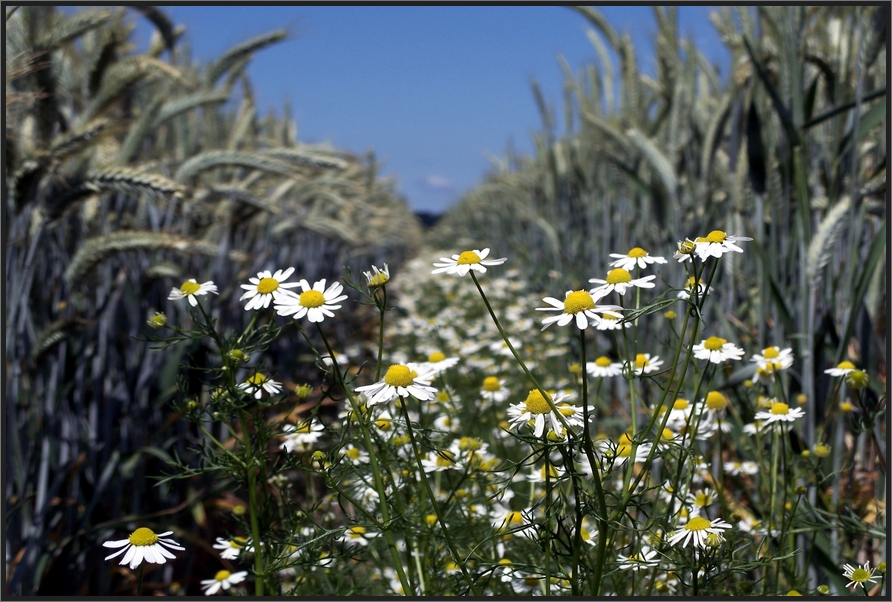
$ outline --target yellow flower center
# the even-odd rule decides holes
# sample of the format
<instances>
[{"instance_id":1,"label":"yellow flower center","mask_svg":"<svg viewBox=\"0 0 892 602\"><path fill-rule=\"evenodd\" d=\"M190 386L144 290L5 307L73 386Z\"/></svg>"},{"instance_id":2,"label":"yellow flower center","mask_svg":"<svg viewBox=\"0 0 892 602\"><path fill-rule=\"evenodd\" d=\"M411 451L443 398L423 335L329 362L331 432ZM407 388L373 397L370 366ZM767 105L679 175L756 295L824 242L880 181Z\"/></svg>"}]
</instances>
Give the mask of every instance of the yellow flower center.
<instances>
[{"instance_id":1,"label":"yellow flower center","mask_svg":"<svg viewBox=\"0 0 892 602\"><path fill-rule=\"evenodd\" d=\"M478 254L472 251L465 251L460 254L458 260L456 261L457 265L467 265L480 263L481 259Z\"/></svg>"},{"instance_id":2,"label":"yellow flower center","mask_svg":"<svg viewBox=\"0 0 892 602\"><path fill-rule=\"evenodd\" d=\"M149 528L141 527L136 530L130 535L128 539L131 544L137 546L149 546L157 543L159 539L157 535Z\"/></svg>"},{"instance_id":3,"label":"yellow flower center","mask_svg":"<svg viewBox=\"0 0 892 602\"><path fill-rule=\"evenodd\" d=\"M706 492L701 492L696 495L694 500L694 504L699 507L706 507L712 503L712 496L705 493Z\"/></svg>"},{"instance_id":4,"label":"yellow flower center","mask_svg":"<svg viewBox=\"0 0 892 602\"><path fill-rule=\"evenodd\" d=\"M497 377L493 376L488 376L483 379L483 390L492 393L502 390L502 386Z\"/></svg>"},{"instance_id":5,"label":"yellow flower center","mask_svg":"<svg viewBox=\"0 0 892 602\"><path fill-rule=\"evenodd\" d=\"M450 401L449 395L446 391L442 391L437 393L437 400L442 403L445 403Z\"/></svg>"},{"instance_id":6,"label":"yellow flower center","mask_svg":"<svg viewBox=\"0 0 892 602\"><path fill-rule=\"evenodd\" d=\"M361 454L360 450L357 448L352 448L347 451L345 455L350 459L353 460L357 460L360 458Z\"/></svg>"},{"instance_id":7,"label":"yellow flower center","mask_svg":"<svg viewBox=\"0 0 892 602\"><path fill-rule=\"evenodd\" d=\"M230 571L224 570L220 570L215 574L214 579L217 581L221 581L221 582L228 579L231 575Z\"/></svg>"},{"instance_id":8,"label":"yellow flower center","mask_svg":"<svg viewBox=\"0 0 892 602\"><path fill-rule=\"evenodd\" d=\"M181 292L186 295L192 295L200 290L200 285L196 282L190 280L183 283L180 288Z\"/></svg>"},{"instance_id":9,"label":"yellow flower center","mask_svg":"<svg viewBox=\"0 0 892 602\"><path fill-rule=\"evenodd\" d=\"M777 415L785 415L789 414L789 407L787 404L780 402L776 402L771 405L770 413Z\"/></svg>"},{"instance_id":10,"label":"yellow flower center","mask_svg":"<svg viewBox=\"0 0 892 602\"><path fill-rule=\"evenodd\" d=\"M506 520L506 524L510 526L518 524L522 524L524 521L522 514L518 511L512 511L507 515Z\"/></svg>"},{"instance_id":11,"label":"yellow flower center","mask_svg":"<svg viewBox=\"0 0 892 602\"><path fill-rule=\"evenodd\" d=\"M265 375L259 372L257 372L247 379L246 378L246 382L255 385L261 385L269 379Z\"/></svg>"},{"instance_id":12,"label":"yellow flower center","mask_svg":"<svg viewBox=\"0 0 892 602\"><path fill-rule=\"evenodd\" d=\"M687 400L679 398L673 404L673 410L684 410L688 408L690 404Z\"/></svg>"},{"instance_id":13,"label":"yellow flower center","mask_svg":"<svg viewBox=\"0 0 892 602\"><path fill-rule=\"evenodd\" d=\"M706 398L706 405L711 410L719 410L723 409L727 406L728 402L727 398L721 393L717 391L710 391Z\"/></svg>"},{"instance_id":14,"label":"yellow flower center","mask_svg":"<svg viewBox=\"0 0 892 602\"><path fill-rule=\"evenodd\" d=\"M826 458L830 454L830 448L823 444L819 444L815 446L814 451L815 455L821 458Z\"/></svg>"},{"instance_id":15,"label":"yellow flower center","mask_svg":"<svg viewBox=\"0 0 892 602\"><path fill-rule=\"evenodd\" d=\"M595 309L595 303L588 291L581 290L569 293L566 297L564 303L564 312L568 314L575 314L582 311Z\"/></svg>"},{"instance_id":16,"label":"yellow flower center","mask_svg":"<svg viewBox=\"0 0 892 602\"><path fill-rule=\"evenodd\" d=\"M375 423L378 429L386 431L392 427L392 422L388 419L383 418L382 419L378 419Z\"/></svg>"},{"instance_id":17,"label":"yellow flower center","mask_svg":"<svg viewBox=\"0 0 892 602\"><path fill-rule=\"evenodd\" d=\"M600 367L605 368L611 366L611 359L605 356L601 356L595 360L595 364Z\"/></svg>"},{"instance_id":18,"label":"yellow flower center","mask_svg":"<svg viewBox=\"0 0 892 602\"><path fill-rule=\"evenodd\" d=\"M631 275L628 271L622 268L616 268L609 272L606 278L606 282L613 285L623 283L627 283L632 280Z\"/></svg>"},{"instance_id":19,"label":"yellow flower center","mask_svg":"<svg viewBox=\"0 0 892 602\"><path fill-rule=\"evenodd\" d=\"M436 465L442 467L449 467L455 464L454 456L451 451L446 450L442 450L437 453Z\"/></svg>"},{"instance_id":20,"label":"yellow flower center","mask_svg":"<svg viewBox=\"0 0 892 602\"><path fill-rule=\"evenodd\" d=\"M307 433L311 432L310 423L306 422L301 424L296 427L296 432L301 433Z\"/></svg>"},{"instance_id":21,"label":"yellow flower center","mask_svg":"<svg viewBox=\"0 0 892 602\"><path fill-rule=\"evenodd\" d=\"M437 521L438 520L436 514L430 514L426 515L425 520L428 525L428 526L433 527L434 525Z\"/></svg>"},{"instance_id":22,"label":"yellow flower center","mask_svg":"<svg viewBox=\"0 0 892 602\"><path fill-rule=\"evenodd\" d=\"M482 442L478 439L471 437L464 436L460 438L459 445L459 449L463 451L474 451L482 449Z\"/></svg>"},{"instance_id":23,"label":"yellow flower center","mask_svg":"<svg viewBox=\"0 0 892 602\"><path fill-rule=\"evenodd\" d=\"M695 248L694 242L687 239L684 241L678 241L678 249L680 253L685 254L691 254ZM699 237L696 241L700 241Z\"/></svg>"},{"instance_id":24,"label":"yellow flower center","mask_svg":"<svg viewBox=\"0 0 892 602\"><path fill-rule=\"evenodd\" d=\"M546 470L549 478L550 479L558 477L558 473L556 468L552 465L544 466L540 470L540 477L544 480L546 477Z\"/></svg>"},{"instance_id":25,"label":"yellow flower center","mask_svg":"<svg viewBox=\"0 0 892 602\"><path fill-rule=\"evenodd\" d=\"M669 440L673 439L674 435L674 434L672 430L668 428L664 428L661 435L661 439L665 440Z\"/></svg>"},{"instance_id":26,"label":"yellow flower center","mask_svg":"<svg viewBox=\"0 0 892 602\"><path fill-rule=\"evenodd\" d=\"M714 243L720 243L724 242L727 236L723 231L713 230L705 237L707 242Z\"/></svg>"},{"instance_id":27,"label":"yellow flower center","mask_svg":"<svg viewBox=\"0 0 892 602\"><path fill-rule=\"evenodd\" d=\"M385 284L389 281L389 275L383 272L379 272L375 274L368 278L368 286L372 287L376 287L381 286Z\"/></svg>"},{"instance_id":28,"label":"yellow flower center","mask_svg":"<svg viewBox=\"0 0 892 602\"><path fill-rule=\"evenodd\" d=\"M778 347L774 346L763 350L763 357L766 359L773 359L778 357L780 351Z\"/></svg>"},{"instance_id":29,"label":"yellow flower center","mask_svg":"<svg viewBox=\"0 0 892 602\"><path fill-rule=\"evenodd\" d=\"M854 405L849 401L845 401L841 403L840 404L840 410L847 413L853 411L854 409Z\"/></svg>"},{"instance_id":30,"label":"yellow flower center","mask_svg":"<svg viewBox=\"0 0 892 602\"><path fill-rule=\"evenodd\" d=\"M230 540L229 544L231 548L239 548L243 547L247 542L246 538L241 537L237 537L232 540Z\"/></svg>"},{"instance_id":31,"label":"yellow flower center","mask_svg":"<svg viewBox=\"0 0 892 602\"><path fill-rule=\"evenodd\" d=\"M852 572L850 579L855 582L862 583L866 581L871 578L872 574L863 568L859 567Z\"/></svg>"},{"instance_id":32,"label":"yellow flower center","mask_svg":"<svg viewBox=\"0 0 892 602\"><path fill-rule=\"evenodd\" d=\"M853 370L857 367L851 362L847 361L842 361L844 362L839 363L837 367L838 369Z\"/></svg>"},{"instance_id":33,"label":"yellow flower center","mask_svg":"<svg viewBox=\"0 0 892 602\"><path fill-rule=\"evenodd\" d=\"M575 407L568 404L561 404L556 406L558 411L565 417L569 417L574 415L576 411Z\"/></svg>"},{"instance_id":34,"label":"yellow flower center","mask_svg":"<svg viewBox=\"0 0 892 602\"><path fill-rule=\"evenodd\" d=\"M711 524L709 520L700 517L693 518L685 524L684 528L689 531L701 531L709 528Z\"/></svg>"},{"instance_id":35,"label":"yellow flower center","mask_svg":"<svg viewBox=\"0 0 892 602\"><path fill-rule=\"evenodd\" d=\"M278 289L279 283L276 279L272 278L262 278L257 286L257 292L260 294L268 294Z\"/></svg>"},{"instance_id":36,"label":"yellow flower center","mask_svg":"<svg viewBox=\"0 0 892 602\"><path fill-rule=\"evenodd\" d=\"M538 390L531 390L525 401L525 406L528 411L534 414L546 414L550 412L551 408L546 400Z\"/></svg>"},{"instance_id":37,"label":"yellow flower center","mask_svg":"<svg viewBox=\"0 0 892 602\"><path fill-rule=\"evenodd\" d=\"M384 378L385 383L391 386L398 387L407 387L412 384L413 384L414 378L418 376L416 372L404 365L392 365L387 371Z\"/></svg>"},{"instance_id":38,"label":"yellow flower center","mask_svg":"<svg viewBox=\"0 0 892 602\"><path fill-rule=\"evenodd\" d=\"M635 247L628 252L628 257L633 258L637 258L644 257L648 254L645 250L639 247Z\"/></svg>"},{"instance_id":39,"label":"yellow flower center","mask_svg":"<svg viewBox=\"0 0 892 602\"><path fill-rule=\"evenodd\" d=\"M440 352L435 352L431 354L430 354L428 358L429 363L430 362L440 362L446 359L446 355Z\"/></svg>"},{"instance_id":40,"label":"yellow flower center","mask_svg":"<svg viewBox=\"0 0 892 602\"><path fill-rule=\"evenodd\" d=\"M526 576L523 581L524 585L528 587L537 587L540 581L538 578L530 576Z\"/></svg>"},{"instance_id":41,"label":"yellow flower center","mask_svg":"<svg viewBox=\"0 0 892 602\"><path fill-rule=\"evenodd\" d=\"M310 290L301 293L299 297L299 302L301 306L309 308L314 308L322 306L325 302L325 298L321 292L314 290Z\"/></svg>"},{"instance_id":42,"label":"yellow flower center","mask_svg":"<svg viewBox=\"0 0 892 602\"><path fill-rule=\"evenodd\" d=\"M366 532L366 528L359 526L353 526L349 531L349 538L354 539L362 538Z\"/></svg>"},{"instance_id":43,"label":"yellow flower center","mask_svg":"<svg viewBox=\"0 0 892 602\"><path fill-rule=\"evenodd\" d=\"M719 337L712 336L704 341L703 346L707 349L711 351L716 351L721 349L723 345L727 343L727 340Z\"/></svg>"},{"instance_id":44,"label":"yellow flower center","mask_svg":"<svg viewBox=\"0 0 892 602\"><path fill-rule=\"evenodd\" d=\"M636 357L635 364L637 369L641 369L645 367L649 364L648 359L645 354L637 354Z\"/></svg>"}]
</instances>

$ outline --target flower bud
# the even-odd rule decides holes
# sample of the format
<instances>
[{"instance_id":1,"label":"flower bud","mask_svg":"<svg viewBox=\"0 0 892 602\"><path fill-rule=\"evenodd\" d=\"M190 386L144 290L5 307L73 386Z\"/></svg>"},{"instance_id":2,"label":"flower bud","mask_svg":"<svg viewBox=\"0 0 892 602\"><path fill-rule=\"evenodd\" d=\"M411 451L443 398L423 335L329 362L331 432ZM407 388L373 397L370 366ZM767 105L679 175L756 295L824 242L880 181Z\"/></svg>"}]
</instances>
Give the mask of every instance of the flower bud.
<instances>
[{"instance_id":1,"label":"flower bud","mask_svg":"<svg viewBox=\"0 0 892 602\"><path fill-rule=\"evenodd\" d=\"M234 514L237 516L241 516L245 514L247 509L243 506L241 505L237 505L232 508L233 515Z\"/></svg>"},{"instance_id":2,"label":"flower bud","mask_svg":"<svg viewBox=\"0 0 892 602\"><path fill-rule=\"evenodd\" d=\"M326 455L323 451L319 450L313 452L312 457L313 461L317 462L317 463L321 464L325 461L326 457Z\"/></svg>"},{"instance_id":3,"label":"flower bud","mask_svg":"<svg viewBox=\"0 0 892 602\"><path fill-rule=\"evenodd\" d=\"M821 585L816 588L818 593L822 595L829 595L830 591L830 590L829 586L825 585Z\"/></svg>"},{"instance_id":4,"label":"flower bud","mask_svg":"<svg viewBox=\"0 0 892 602\"><path fill-rule=\"evenodd\" d=\"M864 370L854 370L845 375L845 382L848 387L853 390L861 390L867 387L869 383L869 376Z\"/></svg>"},{"instance_id":5,"label":"flower bud","mask_svg":"<svg viewBox=\"0 0 892 602\"><path fill-rule=\"evenodd\" d=\"M881 575L885 575L887 569L886 564L886 562L881 562L877 565L876 572Z\"/></svg>"},{"instance_id":6,"label":"flower bud","mask_svg":"<svg viewBox=\"0 0 892 602\"><path fill-rule=\"evenodd\" d=\"M677 316L676 312L672 310L669 310L664 313L664 317L665 319L670 321L675 320Z\"/></svg>"},{"instance_id":7,"label":"flower bud","mask_svg":"<svg viewBox=\"0 0 892 602\"><path fill-rule=\"evenodd\" d=\"M156 312L147 322L150 327L157 330L166 326L167 322L167 318L165 314L160 312Z\"/></svg>"},{"instance_id":8,"label":"flower bud","mask_svg":"<svg viewBox=\"0 0 892 602\"><path fill-rule=\"evenodd\" d=\"M237 363L247 363L251 357L240 349L233 349L229 351L228 355L230 359Z\"/></svg>"},{"instance_id":9,"label":"flower bud","mask_svg":"<svg viewBox=\"0 0 892 602\"><path fill-rule=\"evenodd\" d=\"M825 458L829 456L831 449L830 447L822 444L818 444L814 446L814 452L817 457L821 458Z\"/></svg>"}]
</instances>

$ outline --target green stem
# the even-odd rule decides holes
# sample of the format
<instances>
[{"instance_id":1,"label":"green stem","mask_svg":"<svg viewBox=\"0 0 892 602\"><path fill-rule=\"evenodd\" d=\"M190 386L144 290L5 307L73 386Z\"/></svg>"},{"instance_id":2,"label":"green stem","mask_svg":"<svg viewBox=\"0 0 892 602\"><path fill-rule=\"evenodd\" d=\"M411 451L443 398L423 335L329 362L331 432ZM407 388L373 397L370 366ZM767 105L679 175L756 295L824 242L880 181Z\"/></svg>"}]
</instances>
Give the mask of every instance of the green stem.
<instances>
[{"instance_id":1,"label":"green stem","mask_svg":"<svg viewBox=\"0 0 892 602\"><path fill-rule=\"evenodd\" d=\"M389 550L403 590L408 595L414 595L414 591L408 582L393 536L385 489L377 459L368 430L368 417L361 411L357 402L344 381L343 375L337 361L333 361L332 365L335 376L350 403L359 424L365 446L368 451L374 477L376 490L379 495L379 505L382 516L382 522L386 527L383 532ZM316 323L317 328L330 357L335 358L334 351L320 325Z\"/></svg>"},{"instance_id":2,"label":"green stem","mask_svg":"<svg viewBox=\"0 0 892 602\"><path fill-rule=\"evenodd\" d=\"M460 568L464 577L467 582L472 593L475 597L480 595L467 569L465 561L457 552L453 543L446 524L443 518L438 504L432 490L421 460L420 454L411 424L407 404L404 399L400 396L400 403L406 423L416 462L422 482L442 530L443 535L454 561Z\"/></svg>"},{"instance_id":3,"label":"green stem","mask_svg":"<svg viewBox=\"0 0 892 602\"><path fill-rule=\"evenodd\" d=\"M254 546L255 568L255 596L264 596L264 582L262 552L258 514L259 508L256 489L257 485L254 467L254 458L244 410L239 410L239 418L243 434L243 442L246 456L245 461L245 466L248 484L250 522Z\"/></svg>"},{"instance_id":4,"label":"green stem","mask_svg":"<svg viewBox=\"0 0 892 602\"><path fill-rule=\"evenodd\" d=\"M136 593L137 597L142 596L142 590L145 562L141 562L139 566L139 570L137 578L137 584Z\"/></svg>"}]
</instances>

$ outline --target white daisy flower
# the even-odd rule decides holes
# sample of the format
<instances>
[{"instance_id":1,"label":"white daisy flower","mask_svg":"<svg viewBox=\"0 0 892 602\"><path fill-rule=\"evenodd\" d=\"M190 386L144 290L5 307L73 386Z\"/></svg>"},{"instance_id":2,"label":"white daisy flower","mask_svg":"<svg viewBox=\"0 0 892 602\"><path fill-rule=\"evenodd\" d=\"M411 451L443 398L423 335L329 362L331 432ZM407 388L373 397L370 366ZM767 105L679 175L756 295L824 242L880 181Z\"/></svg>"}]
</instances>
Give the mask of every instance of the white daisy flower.
<instances>
[{"instance_id":1,"label":"white daisy flower","mask_svg":"<svg viewBox=\"0 0 892 602\"><path fill-rule=\"evenodd\" d=\"M663 365L663 361L659 360L659 356L652 356L649 354L638 353L636 357L633 368L634 374L638 376L655 372Z\"/></svg>"},{"instance_id":2,"label":"white daisy flower","mask_svg":"<svg viewBox=\"0 0 892 602\"><path fill-rule=\"evenodd\" d=\"M598 313L608 313L618 318L623 317L617 312L623 308L615 305L597 305L590 292L583 290L566 292L564 302L552 297L546 297L542 300L553 307L535 308L539 311L562 312L558 315L544 318L542 330L554 323L564 326L574 321L576 326L581 330L585 330L589 325L590 320L596 327L602 320Z\"/></svg>"},{"instance_id":3,"label":"white daisy flower","mask_svg":"<svg viewBox=\"0 0 892 602\"><path fill-rule=\"evenodd\" d=\"M687 523L683 525L673 534L667 540L668 545L675 545L680 543L681 547L685 547L692 542L696 547L701 548L707 547L707 539L710 534L717 534L722 535L725 530L733 527L720 518L716 518L711 521L705 518L699 516L690 518Z\"/></svg>"},{"instance_id":4,"label":"white daisy flower","mask_svg":"<svg viewBox=\"0 0 892 602\"><path fill-rule=\"evenodd\" d=\"M731 251L739 253L743 253L743 249L734 244L736 242L747 241L751 241L752 238L743 236L729 235L722 231L717 230L713 230L705 237L699 237L694 240L695 246L694 252L700 259L705 261L709 257L714 257L719 258L724 254Z\"/></svg>"},{"instance_id":5,"label":"white daisy flower","mask_svg":"<svg viewBox=\"0 0 892 602\"><path fill-rule=\"evenodd\" d=\"M427 362L419 365L419 369L425 372L431 372L440 373L457 364L460 358L456 357L447 357L440 351L429 354Z\"/></svg>"},{"instance_id":6,"label":"white daisy flower","mask_svg":"<svg viewBox=\"0 0 892 602\"><path fill-rule=\"evenodd\" d=\"M178 300L187 298L190 305L194 307L198 305L197 296L201 295L205 295L209 293L218 294L217 286L211 280L200 284L194 279L189 279L182 284L179 288L172 288L167 300Z\"/></svg>"},{"instance_id":7,"label":"white daisy flower","mask_svg":"<svg viewBox=\"0 0 892 602\"><path fill-rule=\"evenodd\" d=\"M480 250L465 251L460 254L452 255L451 258L441 257L439 262L434 262L435 269L430 273L435 274L441 273L454 274L461 276L465 276L469 271L473 270L482 273L486 272L486 266L493 266L500 265L505 262L507 258L493 259L484 259L488 256L490 249L488 248Z\"/></svg>"},{"instance_id":8,"label":"white daisy flower","mask_svg":"<svg viewBox=\"0 0 892 602\"><path fill-rule=\"evenodd\" d=\"M285 437L282 446L287 452L292 452L296 449L300 451L305 450L307 445L314 443L318 440L325 428L318 419L314 418L296 426L288 424L283 427Z\"/></svg>"},{"instance_id":9,"label":"white daisy flower","mask_svg":"<svg viewBox=\"0 0 892 602\"><path fill-rule=\"evenodd\" d=\"M534 430L534 436L541 437L546 430L560 436L565 432L559 418L551 409L547 401L538 390L532 389L524 401L517 404L510 405L508 411L509 420L512 426L526 425L531 424ZM561 402L569 398L569 395L561 394L554 394L550 396L554 405L561 413L569 426L579 426L583 425L582 416L582 409Z\"/></svg>"},{"instance_id":10,"label":"white daisy flower","mask_svg":"<svg viewBox=\"0 0 892 602\"><path fill-rule=\"evenodd\" d=\"M746 475L756 475L759 471L759 467L755 462L749 461L727 461L723 466L726 473L733 476Z\"/></svg>"},{"instance_id":11,"label":"white daisy flower","mask_svg":"<svg viewBox=\"0 0 892 602\"><path fill-rule=\"evenodd\" d=\"M275 308L278 314L284 316L293 316L295 320L307 316L310 322L315 323L321 322L327 317L334 317L333 310L339 309L341 305L334 305L346 299L348 295L342 295L343 287L340 283L336 282L327 288L325 279L318 281L311 287L305 278L298 283L302 291L299 295L287 290L288 295L283 294L275 300Z\"/></svg>"},{"instance_id":12,"label":"white daisy flower","mask_svg":"<svg viewBox=\"0 0 892 602\"><path fill-rule=\"evenodd\" d=\"M260 399L264 390L271 396L279 393L282 389L281 383L273 380L259 372L256 372L237 387L252 395L257 399Z\"/></svg>"},{"instance_id":13,"label":"white daisy flower","mask_svg":"<svg viewBox=\"0 0 892 602\"><path fill-rule=\"evenodd\" d=\"M686 498L686 502L691 508L690 516L693 517L700 516L706 508L713 504L716 498L716 494L709 487L699 490L690 492Z\"/></svg>"},{"instance_id":14,"label":"white daisy flower","mask_svg":"<svg viewBox=\"0 0 892 602\"><path fill-rule=\"evenodd\" d=\"M699 344L693 346L694 357L698 359L704 359L717 364L727 360L741 360L744 354L744 350L729 342L725 339L716 336L712 336L704 340Z\"/></svg>"},{"instance_id":15,"label":"white daisy flower","mask_svg":"<svg viewBox=\"0 0 892 602\"><path fill-rule=\"evenodd\" d=\"M379 533L371 533L361 526L354 526L345 531L345 534L335 540L341 542L350 547L358 546L363 547L368 545L370 539L377 537Z\"/></svg>"},{"instance_id":16,"label":"white daisy flower","mask_svg":"<svg viewBox=\"0 0 892 602\"><path fill-rule=\"evenodd\" d=\"M498 530L503 532L508 531L514 533L518 533L526 537L531 538L535 537L536 531L536 527L532 520L532 514L530 510L512 511L502 507L494 508L492 525Z\"/></svg>"},{"instance_id":17,"label":"white daisy flower","mask_svg":"<svg viewBox=\"0 0 892 602\"><path fill-rule=\"evenodd\" d=\"M843 566L844 570L843 577L850 580L846 587L854 587L856 590L858 587L865 588L865 583L875 583L876 581L873 577L876 568L871 569L869 560L862 566L856 567L849 564Z\"/></svg>"},{"instance_id":18,"label":"white daisy flower","mask_svg":"<svg viewBox=\"0 0 892 602\"><path fill-rule=\"evenodd\" d=\"M753 354L751 361L757 362L757 366L769 370L773 372L789 368L794 363L794 356L792 352L792 348L786 348L782 350L776 346L772 346L762 350L762 354Z\"/></svg>"},{"instance_id":19,"label":"white daisy flower","mask_svg":"<svg viewBox=\"0 0 892 602\"><path fill-rule=\"evenodd\" d=\"M403 397L410 395L421 401L433 400L438 390L430 385L430 381L436 376L436 371L423 371L419 374L418 370L422 367L416 364L410 363L405 365L399 364L392 365L385 374L384 379L374 384L355 388L357 392L365 394L368 398L368 405L370 406L388 402L399 396Z\"/></svg>"},{"instance_id":20,"label":"white daisy flower","mask_svg":"<svg viewBox=\"0 0 892 602\"><path fill-rule=\"evenodd\" d=\"M170 531L158 534L146 527L140 527L130 534L127 539L114 541L106 541L101 545L108 548L123 548L104 559L108 560L126 552L119 565L129 564L131 570L136 569L144 560L149 563L158 564L164 564L166 560L176 558L168 549L181 551L186 549L171 539L163 539L174 532Z\"/></svg>"},{"instance_id":21,"label":"white daisy flower","mask_svg":"<svg viewBox=\"0 0 892 602\"><path fill-rule=\"evenodd\" d=\"M356 466L369 463L369 454L365 451L356 447L351 443L340 449L338 453Z\"/></svg>"},{"instance_id":22,"label":"white daisy flower","mask_svg":"<svg viewBox=\"0 0 892 602\"><path fill-rule=\"evenodd\" d=\"M596 279L589 279L590 283L600 284L602 285L591 289L590 293L596 300L607 296L610 292L615 291L620 295L624 295L628 289L635 287L644 288L654 288L655 284L649 281L657 279L655 275L646 276L641 278L633 279L629 271L622 268L615 268L607 273L606 280Z\"/></svg>"},{"instance_id":23,"label":"white daisy flower","mask_svg":"<svg viewBox=\"0 0 892 602\"><path fill-rule=\"evenodd\" d=\"M510 396L510 392L505 388L505 384L502 380L495 376L488 376L484 378L480 392L481 396L488 401L495 403L500 403L504 401Z\"/></svg>"},{"instance_id":24,"label":"white daisy flower","mask_svg":"<svg viewBox=\"0 0 892 602\"><path fill-rule=\"evenodd\" d=\"M636 267L643 269L654 263L663 264L668 263L664 257L650 256L648 252L638 246L629 251L627 255L619 254L610 254L609 256L617 260L612 262L608 266L621 268L630 271Z\"/></svg>"},{"instance_id":25,"label":"white daisy flower","mask_svg":"<svg viewBox=\"0 0 892 602\"><path fill-rule=\"evenodd\" d=\"M599 378L618 376L622 374L622 363L618 362L613 362L606 356L601 356L593 362L586 362L586 371L594 377Z\"/></svg>"},{"instance_id":26,"label":"white daisy flower","mask_svg":"<svg viewBox=\"0 0 892 602\"><path fill-rule=\"evenodd\" d=\"M805 413L801 408L797 407L791 409L787 404L774 400L769 410L757 412L753 419L764 421L765 426L777 422L793 422L798 419L803 417Z\"/></svg>"},{"instance_id":27,"label":"white daisy flower","mask_svg":"<svg viewBox=\"0 0 892 602\"><path fill-rule=\"evenodd\" d=\"M213 548L221 551L220 556L223 559L229 560L236 559L242 550L251 551L252 548L248 545L248 540L244 538L238 537L228 540L217 537L215 545L214 543Z\"/></svg>"},{"instance_id":28,"label":"white daisy flower","mask_svg":"<svg viewBox=\"0 0 892 602\"><path fill-rule=\"evenodd\" d=\"M363 273L367 280L367 287L370 289L376 288L385 285L390 279L390 274L388 264L385 263L383 271L378 269L375 265L372 266L372 271L365 271Z\"/></svg>"},{"instance_id":29,"label":"white daisy flower","mask_svg":"<svg viewBox=\"0 0 892 602\"><path fill-rule=\"evenodd\" d=\"M213 579L201 580L201 586L207 596L216 594L219 590L226 590L231 589L232 585L237 584L245 580L248 574L247 571L240 571L235 573L231 573L226 570L221 570L216 573Z\"/></svg>"},{"instance_id":30,"label":"white daisy flower","mask_svg":"<svg viewBox=\"0 0 892 602\"><path fill-rule=\"evenodd\" d=\"M532 483L546 483L546 464L543 464L539 469L534 466L530 466L530 474L526 475L527 480ZM551 464L548 464L547 479L553 484L557 482L560 479L564 472L563 470Z\"/></svg>"},{"instance_id":31,"label":"white daisy flower","mask_svg":"<svg viewBox=\"0 0 892 602\"><path fill-rule=\"evenodd\" d=\"M299 286L299 283L289 283L285 282L295 270L292 266L284 270L277 270L274 274L267 270L258 272L257 277L248 278L250 283L239 285L246 291L238 300L250 299L244 308L248 311L263 308L268 308L274 298L277 302L283 294L283 290Z\"/></svg>"},{"instance_id":32,"label":"white daisy flower","mask_svg":"<svg viewBox=\"0 0 892 602\"><path fill-rule=\"evenodd\" d=\"M601 317L600 321L595 328L600 331L616 330L620 330L624 328L631 328L633 324L631 321L623 321L617 317L607 313L604 313Z\"/></svg>"},{"instance_id":33,"label":"white daisy flower","mask_svg":"<svg viewBox=\"0 0 892 602\"><path fill-rule=\"evenodd\" d=\"M749 436L753 436L760 432L764 430L767 424L760 420L757 420L752 423L745 424L742 429L743 433Z\"/></svg>"},{"instance_id":34,"label":"white daisy flower","mask_svg":"<svg viewBox=\"0 0 892 602\"><path fill-rule=\"evenodd\" d=\"M599 447L607 461L612 459L614 466L621 466L631 458L633 445L632 441L627 433L622 433L617 442L606 440L599 443ZM635 455L634 462L636 463L645 461L651 451L652 445L648 443L639 443L635 449Z\"/></svg>"},{"instance_id":35,"label":"white daisy flower","mask_svg":"<svg viewBox=\"0 0 892 602\"><path fill-rule=\"evenodd\" d=\"M694 242L687 238L683 241L678 241L677 251L673 256L680 264L688 260L692 260L696 246Z\"/></svg>"},{"instance_id":36,"label":"white daisy flower","mask_svg":"<svg viewBox=\"0 0 892 602\"><path fill-rule=\"evenodd\" d=\"M839 363L837 367L825 370L824 373L835 377L840 376L844 376L851 372L855 371L857 368L852 362L844 361Z\"/></svg>"},{"instance_id":37,"label":"white daisy flower","mask_svg":"<svg viewBox=\"0 0 892 602\"><path fill-rule=\"evenodd\" d=\"M691 421L691 417L694 407L687 399L679 398L674 401L669 413L666 426L675 431L680 431L688 425Z\"/></svg>"},{"instance_id":38,"label":"white daisy flower","mask_svg":"<svg viewBox=\"0 0 892 602\"><path fill-rule=\"evenodd\" d=\"M617 560L620 564L618 568L622 570L630 570L635 571L652 568L659 565L659 561L654 559L657 555L657 551L644 545L639 553L628 556L620 554L617 556Z\"/></svg>"},{"instance_id":39,"label":"white daisy flower","mask_svg":"<svg viewBox=\"0 0 892 602\"><path fill-rule=\"evenodd\" d=\"M691 298L695 291L696 291L698 297L702 299L705 295L710 293L706 289L706 285L701 280L697 279L695 283L695 277L690 276L686 282L685 289L678 292L676 297L687 300Z\"/></svg>"},{"instance_id":40,"label":"white daisy flower","mask_svg":"<svg viewBox=\"0 0 892 602\"><path fill-rule=\"evenodd\" d=\"M430 451L421 461L425 473L438 472L453 469L457 469L457 462L456 454L450 450Z\"/></svg>"}]
</instances>

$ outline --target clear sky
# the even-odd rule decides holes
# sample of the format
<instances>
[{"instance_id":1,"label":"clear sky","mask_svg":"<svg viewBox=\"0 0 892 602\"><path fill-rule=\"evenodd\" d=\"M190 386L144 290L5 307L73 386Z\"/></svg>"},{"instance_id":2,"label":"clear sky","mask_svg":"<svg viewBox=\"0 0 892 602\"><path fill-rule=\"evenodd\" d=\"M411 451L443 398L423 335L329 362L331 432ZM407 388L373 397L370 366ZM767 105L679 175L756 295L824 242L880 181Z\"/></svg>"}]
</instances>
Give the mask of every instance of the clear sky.
<instances>
[{"instance_id":1,"label":"clear sky","mask_svg":"<svg viewBox=\"0 0 892 602\"><path fill-rule=\"evenodd\" d=\"M257 35L286 26L293 34L290 39L256 53L249 70L261 116L273 108L279 115L285 100L290 99L300 142L326 142L358 154L372 149L384 164L383 175L392 175L412 208L421 211L441 212L479 182L491 166L485 152L504 157L509 138L518 153L532 154L532 135L542 124L529 83L538 80L548 101L561 116L563 75L556 56L561 53L575 71L598 59L585 33L591 26L581 15L563 6L413 6L162 6L175 23L186 25L185 42L191 46L194 58L209 62L230 47ZM655 74L653 41L657 28L652 6L598 6L617 32L631 34L641 71ZM679 7L679 36L692 39L726 76L729 56L708 18L711 6ZM138 48L144 49L153 27L133 11Z\"/></svg>"}]
</instances>

